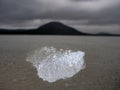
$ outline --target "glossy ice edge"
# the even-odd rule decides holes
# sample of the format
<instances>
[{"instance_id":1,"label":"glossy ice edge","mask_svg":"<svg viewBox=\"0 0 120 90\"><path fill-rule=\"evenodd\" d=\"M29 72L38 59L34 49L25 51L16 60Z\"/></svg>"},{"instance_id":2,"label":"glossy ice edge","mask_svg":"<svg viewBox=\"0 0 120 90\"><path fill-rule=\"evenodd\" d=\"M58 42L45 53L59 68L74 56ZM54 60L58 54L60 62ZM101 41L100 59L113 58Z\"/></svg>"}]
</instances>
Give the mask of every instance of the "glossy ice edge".
<instances>
[{"instance_id":1,"label":"glossy ice edge","mask_svg":"<svg viewBox=\"0 0 120 90\"><path fill-rule=\"evenodd\" d=\"M37 73L39 77L40 78L41 78L45 81L47 81L51 83L56 81L60 79L64 79L72 77L81 70L85 68L85 64L84 59L85 53L82 51L78 51L66 50L62 49L58 50L56 48L52 47L42 47L41 49L35 50L35 52L31 55L28 56L26 60L27 61L31 62L36 69L37 69Z\"/></svg>"}]
</instances>

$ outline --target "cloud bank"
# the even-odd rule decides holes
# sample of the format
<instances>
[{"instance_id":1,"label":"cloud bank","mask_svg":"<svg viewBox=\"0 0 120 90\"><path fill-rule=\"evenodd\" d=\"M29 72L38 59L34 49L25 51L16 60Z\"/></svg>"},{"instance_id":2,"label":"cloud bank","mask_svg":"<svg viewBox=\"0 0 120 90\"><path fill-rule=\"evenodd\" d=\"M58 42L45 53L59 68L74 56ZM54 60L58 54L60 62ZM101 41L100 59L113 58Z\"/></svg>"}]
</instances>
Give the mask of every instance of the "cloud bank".
<instances>
[{"instance_id":1,"label":"cloud bank","mask_svg":"<svg viewBox=\"0 0 120 90\"><path fill-rule=\"evenodd\" d=\"M0 0L0 27L3 28L35 28L45 23L52 21L59 21L72 26L80 30L87 30L93 32L93 30L92 29L98 29L95 31L109 31L113 33L115 32L120 33L120 17L119 19L120 14L119 10L120 6L120 0ZM93 28L91 29L90 27L91 27ZM95 28L98 27L100 28Z\"/></svg>"}]
</instances>

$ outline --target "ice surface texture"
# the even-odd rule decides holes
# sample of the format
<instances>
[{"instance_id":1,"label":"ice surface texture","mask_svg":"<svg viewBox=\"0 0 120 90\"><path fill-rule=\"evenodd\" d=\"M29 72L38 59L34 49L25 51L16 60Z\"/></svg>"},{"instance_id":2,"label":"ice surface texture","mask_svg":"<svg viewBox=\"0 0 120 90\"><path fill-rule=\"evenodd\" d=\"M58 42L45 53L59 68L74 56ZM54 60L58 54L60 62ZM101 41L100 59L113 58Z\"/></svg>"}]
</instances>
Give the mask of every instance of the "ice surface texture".
<instances>
[{"instance_id":1,"label":"ice surface texture","mask_svg":"<svg viewBox=\"0 0 120 90\"><path fill-rule=\"evenodd\" d=\"M85 65L83 57L84 57L85 53L81 51L78 51L74 52L71 50L62 50L64 49L57 50L56 48L52 47L44 47L39 50L36 50L33 55L28 56L28 58L26 60L32 63L35 68L37 69L37 73L39 77L46 81L50 82L54 82L60 79L64 79L69 78L73 76L85 67L84 65Z\"/></svg>"}]
</instances>

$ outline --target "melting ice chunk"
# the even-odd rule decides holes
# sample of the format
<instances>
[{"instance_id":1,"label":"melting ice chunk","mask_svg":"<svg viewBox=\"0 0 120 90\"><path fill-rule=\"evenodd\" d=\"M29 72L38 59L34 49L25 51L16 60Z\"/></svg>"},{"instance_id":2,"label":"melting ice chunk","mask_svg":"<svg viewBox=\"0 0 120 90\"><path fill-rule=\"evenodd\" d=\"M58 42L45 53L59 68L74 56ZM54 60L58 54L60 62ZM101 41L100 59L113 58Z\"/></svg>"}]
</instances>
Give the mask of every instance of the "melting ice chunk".
<instances>
[{"instance_id":1,"label":"melting ice chunk","mask_svg":"<svg viewBox=\"0 0 120 90\"><path fill-rule=\"evenodd\" d=\"M52 47L44 47L39 50L36 50L33 55L30 55L27 59L27 61L31 62L36 69L37 69L37 73L39 77L46 81L50 82L54 82L60 79L64 79L69 78L73 76L81 70L85 68L85 66L83 65L85 65L83 57L84 57L85 53L81 51L78 51L74 52L71 50L62 50L64 49L57 50L56 48Z\"/></svg>"}]
</instances>

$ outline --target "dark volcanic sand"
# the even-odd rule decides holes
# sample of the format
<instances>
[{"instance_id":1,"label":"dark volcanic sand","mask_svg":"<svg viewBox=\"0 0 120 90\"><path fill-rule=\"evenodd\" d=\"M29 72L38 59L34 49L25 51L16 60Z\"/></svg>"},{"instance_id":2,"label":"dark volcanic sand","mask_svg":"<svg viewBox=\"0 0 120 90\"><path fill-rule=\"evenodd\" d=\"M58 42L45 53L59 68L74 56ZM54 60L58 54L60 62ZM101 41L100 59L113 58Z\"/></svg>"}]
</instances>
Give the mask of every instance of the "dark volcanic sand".
<instances>
[{"instance_id":1,"label":"dark volcanic sand","mask_svg":"<svg viewBox=\"0 0 120 90\"><path fill-rule=\"evenodd\" d=\"M9 36L5 35L7 36L0 36L0 90L120 90L120 37L91 37L71 36ZM40 48L44 46L54 46L54 47L59 49L59 48L76 50L80 50L84 51L86 55L85 56L86 68L73 77L65 80L60 80L54 83L48 83L48 82L38 78L36 70L30 63L26 61L27 56L35 50Z\"/></svg>"}]
</instances>

